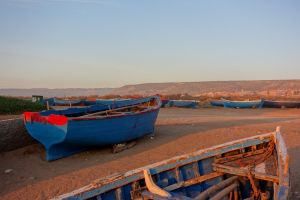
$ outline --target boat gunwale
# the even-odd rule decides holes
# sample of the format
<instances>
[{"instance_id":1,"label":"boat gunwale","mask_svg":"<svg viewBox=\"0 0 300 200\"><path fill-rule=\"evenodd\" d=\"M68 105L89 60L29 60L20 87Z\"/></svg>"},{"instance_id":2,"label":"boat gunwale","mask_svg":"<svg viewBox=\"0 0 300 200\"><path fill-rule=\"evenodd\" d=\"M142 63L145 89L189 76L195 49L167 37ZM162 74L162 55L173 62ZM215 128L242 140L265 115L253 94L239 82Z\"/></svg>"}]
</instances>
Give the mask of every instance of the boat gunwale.
<instances>
[{"instance_id":1,"label":"boat gunwale","mask_svg":"<svg viewBox=\"0 0 300 200\"><path fill-rule=\"evenodd\" d=\"M177 166L181 166L185 165L201 160L205 159L227 152L243 148L268 142L275 139L277 131L263 134L244 138L228 142L218 145L182 155L177 156L132 170L122 173L115 174L98 179L94 180L91 184L84 186L69 193L64 194L53 198L53 200L66 199L72 197L75 199L82 199L89 198L94 196L125 185L143 178L143 170L148 169L151 175L153 175L169 170L176 168ZM233 147L231 146L236 145Z\"/></svg>"},{"instance_id":2,"label":"boat gunwale","mask_svg":"<svg viewBox=\"0 0 300 200\"><path fill-rule=\"evenodd\" d=\"M101 116L89 117L80 117L82 118L76 117L67 117L68 122L73 121L77 121L94 120L99 120L106 119L117 118L129 116L145 114L146 113L154 112L160 109L160 107L154 107L156 108L144 110L139 112L130 113L114 115ZM109 111L108 109L107 111Z\"/></svg>"},{"instance_id":3,"label":"boat gunwale","mask_svg":"<svg viewBox=\"0 0 300 200\"><path fill-rule=\"evenodd\" d=\"M162 104L162 102L158 96L150 96L148 100L148 101L143 102L141 103L133 104L132 107L138 106L138 105L149 102L154 99L156 101L156 105L152 106L150 106L146 109L144 110L131 113L127 113L125 114L123 113L115 115L98 116L84 117L83 116L85 115L78 117L68 117L64 115L55 114L51 114L47 116L44 116L39 113L41 112L28 112L31 113L37 113L39 114L41 118L46 118L52 115L53 116L58 116L65 117L66 119L66 123L73 121L77 121L94 120L102 120L107 119L124 117L129 116L139 115L147 113L154 112L160 109ZM28 123L29 121L25 119L24 113L23 115L24 123ZM41 123L38 121L34 121L30 120L30 122ZM107 111L108 112L112 110L104 110L103 112ZM117 109L122 109L122 107L121 107ZM61 125L57 125L55 126L59 126ZM67 124L62 124L65 125Z\"/></svg>"}]
</instances>

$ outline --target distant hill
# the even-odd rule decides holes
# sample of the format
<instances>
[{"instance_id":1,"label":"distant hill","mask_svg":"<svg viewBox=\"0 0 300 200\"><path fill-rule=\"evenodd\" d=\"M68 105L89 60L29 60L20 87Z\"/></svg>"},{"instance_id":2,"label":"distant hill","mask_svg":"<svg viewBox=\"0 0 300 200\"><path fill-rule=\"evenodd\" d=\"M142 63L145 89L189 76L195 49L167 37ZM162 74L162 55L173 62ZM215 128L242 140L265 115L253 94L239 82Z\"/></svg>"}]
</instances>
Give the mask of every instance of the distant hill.
<instances>
[{"instance_id":1,"label":"distant hill","mask_svg":"<svg viewBox=\"0 0 300 200\"><path fill-rule=\"evenodd\" d=\"M133 85L128 85L115 89L110 92L113 94L117 94L121 95L130 94L138 94L143 95L160 94L164 95L171 94L180 94L187 93L194 96L206 94L217 93L239 93L243 92L252 94L253 93L275 93L294 92L296 93L300 91L300 80L262 80L260 81L220 81L198 82L191 82L157 83L149 83Z\"/></svg>"},{"instance_id":2,"label":"distant hill","mask_svg":"<svg viewBox=\"0 0 300 200\"><path fill-rule=\"evenodd\" d=\"M38 88L34 88L32 89L0 89L0 95L5 96L25 96L38 95L42 95L46 97L55 97L74 96L81 96L98 95L100 96L105 95L112 91L112 88L72 88L58 89Z\"/></svg>"},{"instance_id":3,"label":"distant hill","mask_svg":"<svg viewBox=\"0 0 300 200\"><path fill-rule=\"evenodd\" d=\"M160 94L164 95L177 94L183 94L187 93L194 96L207 95L211 96L216 95L247 94L251 95L255 94L259 95L288 96L300 96L300 80L262 80L260 81L219 81L197 82L185 82L163 83L148 83L132 85L128 85L118 88L77 88L55 89L40 88L28 89L0 89L0 95L9 96L21 96L42 95L47 97L82 96L96 95L101 96L110 94L117 95L149 95Z\"/></svg>"}]
</instances>

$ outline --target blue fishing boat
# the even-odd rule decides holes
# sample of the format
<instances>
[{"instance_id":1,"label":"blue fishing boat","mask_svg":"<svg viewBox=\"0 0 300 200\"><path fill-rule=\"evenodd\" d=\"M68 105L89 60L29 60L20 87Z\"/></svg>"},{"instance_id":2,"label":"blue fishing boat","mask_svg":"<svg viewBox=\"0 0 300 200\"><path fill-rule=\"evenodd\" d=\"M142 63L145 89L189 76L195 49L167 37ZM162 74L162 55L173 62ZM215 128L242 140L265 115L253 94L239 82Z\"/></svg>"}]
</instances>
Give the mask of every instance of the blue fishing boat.
<instances>
[{"instance_id":1,"label":"blue fishing boat","mask_svg":"<svg viewBox=\"0 0 300 200\"><path fill-rule=\"evenodd\" d=\"M57 106L78 106L82 105L82 100L63 100L54 98L54 105Z\"/></svg>"},{"instance_id":2,"label":"blue fishing boat","mask_svg":"<svg viewBox=\"0 0 300 200\"><path fill-rule=\"evenodd\" d=\"M118 104L109 106L107 105L97 105L81 108L71 108L64 110L52 110L40 112L24 112L24 121L26 128L30 135L44 145L46 152L46 160L54 160L68 156L84 150L93 146L100 146L118 144L133 140L144 136L153 133L155 123L161 104L160 98L155 96L151 97L140 99L122 105Z\"/></svg>"},{"instance_id":3,"label":"blue fishing boat","mask_svg":"<svg viewBox=\"0 0 300 200\"><path fill-rule=\"evenodd\" d=\"M168 103L165 104L165 107L173 107L188 108L198 108L199 104L199 102L194 100L169 100Z\"/></svg>"},{"instance_id":4,"label":"blue fishing boat","mask_svg":"<svg viewBox=\"0 0 300 200\"><path fill-rule=\"evenodd\" d=\"M92 199L111 200L134 199L175 200L175 199L192 200L215 200L228 199L232 200L253 199L263 199L284 200L288 198L290 186L289 183L289 167L287 149L278 128L275 132L255 136L227 143L210 148L201 150L188 154L176 157L144 167L140 168L121 174L111 176L96 180L91 184L83 187L72 192L53 198L56 200L75 200Z\"/></svg>"},{"instance_id":5,"label":"blue fishing boat","mask_svg":"<svg viewBox=\"0 0 300 200\"><path fill-rule=\"evenodd\" d=\"M162 108L166 107L166 106L169 102L171 100L167 99L161 99L162 103L162 106L160 107L164 107Z\"/></svg>"},{"instance_id":6,"label":"blue fishing boat","mask_svg":"<svg viewBox=\"0 0 300 200\"><path fill-rule=\"evenodd\" d=\"M264 102L263 107L268 108L300 108L300 101L278 101L264 100Z\"/></svg>"},{"instance_id":7,"label":"blue fishing boat","mask_svg":"<svg viewBox=\"0 0 300 200\"><path fill-rule=\"evenodd\" d=\"M210 101L210 103L212 106L223 107L224 105L224 101L220 100L212 100L214 101Z\"/></svg>"},{"instance_id":8,"label":"blue fishing boat","mask_svg":"<svg viewBox=\"0 0 300 200\"><path fill-rule=\"evenodd\" d=\"M224 107L227 108L262 108L263 104L263 101L262 100L246 101L237 101L223 100Z\"/></svg>"}]
</instances>

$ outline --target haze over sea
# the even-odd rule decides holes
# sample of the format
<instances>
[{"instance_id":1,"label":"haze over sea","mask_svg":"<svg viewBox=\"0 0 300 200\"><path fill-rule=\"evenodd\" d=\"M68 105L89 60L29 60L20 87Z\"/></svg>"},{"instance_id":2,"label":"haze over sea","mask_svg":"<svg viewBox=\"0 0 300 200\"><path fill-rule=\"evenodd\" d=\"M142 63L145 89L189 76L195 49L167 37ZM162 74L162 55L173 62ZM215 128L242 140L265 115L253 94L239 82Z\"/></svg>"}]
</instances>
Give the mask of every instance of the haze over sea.
<instances>
[{"instance_id":1,"label":"haze over sea","mask_svg":"<svg viewBox=\"0 0 300 200\"><path fill-rule=\"evenodd\" d=\"M249 1L223 1L219 0L211 1L182 0L146 1L132 0L128 1L106 0L50 0L46 1L28 0L5 0L0 2L0 88L82 88L117 87L127 84L132 84L148 82L170 82L224 80L295 79L300 79L300 1L293 0L285 1L261 1L257 0Z\"/></svg>"}]
</instances>

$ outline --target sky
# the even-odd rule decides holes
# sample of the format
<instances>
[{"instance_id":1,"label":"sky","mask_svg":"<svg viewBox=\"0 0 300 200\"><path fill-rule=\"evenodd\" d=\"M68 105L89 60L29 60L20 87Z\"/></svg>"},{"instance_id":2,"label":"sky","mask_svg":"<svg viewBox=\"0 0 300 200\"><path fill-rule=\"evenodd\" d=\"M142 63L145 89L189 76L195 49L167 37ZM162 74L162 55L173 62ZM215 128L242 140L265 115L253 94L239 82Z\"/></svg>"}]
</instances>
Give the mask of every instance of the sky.
<instances>
[{"instance_id":1,"label":"sky","mask_svg":"<svg viewBox=\"0 0 300 200\"><path fill-rule=\"evenodd\" d=\"M253 80L300 79L300 1L296 0L235 0L132 0L23 0L0 0L0 88L72 88L117 87L130 84L161 82L184 82L230 80Z\"/></svg>"}]
</instances>

